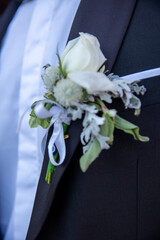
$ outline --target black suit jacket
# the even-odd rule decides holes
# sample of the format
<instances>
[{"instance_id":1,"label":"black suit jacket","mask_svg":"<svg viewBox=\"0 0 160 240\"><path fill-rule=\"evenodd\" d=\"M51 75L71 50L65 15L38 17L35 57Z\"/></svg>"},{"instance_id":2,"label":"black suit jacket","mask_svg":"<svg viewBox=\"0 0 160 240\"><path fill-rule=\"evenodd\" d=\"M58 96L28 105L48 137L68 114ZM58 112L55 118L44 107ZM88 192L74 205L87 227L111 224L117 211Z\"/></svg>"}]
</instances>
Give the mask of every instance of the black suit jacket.
<instances>
[{"instance_id":1,"label":"black suit jacket","mask_svg":"<svg viewBox=\"0 0 160 240\"><path fill-rule=\"evenodd\" d=\"M134 117L132 110L123 111L122 105L117 101L114 106L120 110L120 115L134 122L140 126L142 134L147 134L150 138L150 142L146 143L136 142L131 136L119 131L115 131L115 139L114 144L109 151L103 151L97 160L93 163L85 174L80 171L79 164L79 159L82 153L79 141L79 136L81 129L81 121L73 123L69 130L70 139L67 140L67 153L66 162L55 170L52 184L50 186L45 183L44 179L48 158L46 153L32 216L28 233L27 240L37 239L74 240L86 240L90 239L111 240L149 240L160 239L160 152L159 148L160 132L159 122L160 120L159 108L160 94L160 79L158 77L143 81L148 91L142 99L142 114L138 117ZM102 50L108 59L107 68L116 74L123 75L152 68L159 66L160 47L159 49L160 29L159 25L160 19L160 2L156 0L141 0L136 3L136 1L121 0L103 0L99 1L95 0L82 0L81 4L71 30L70 39L77 36L79 31L88 32L97 36L100 41Z\"/></svg>"},{"instance_id":2,"label":"black suit jacket","mask_svg":"<svg viewBox=\"0 0 160 240\"><path fill-rule=\"evenodd\" d=\"M159 125L160 119L159 108L160 96L159 92L160 86L160 77L150 79L142 81L147 88L147 93L142 98L142 111L140 117L135 117L132 110L124 110L120 101L114 102L113 106L119 110L119 115L139 125L141 130L141 134L150 136L150 142L146 143L135 142L132 137L120 131L116 130L114 143L110 150L102 152L99 157L89 168L85 174L81 172L79 165L79 160L82 153L79 137L81 130L81 121L73 122L68 131L70 138L66 141L67 149L67 154L66 159L63 165L57 167L53 177L52 184L47 185L44 179L48 162L48 156L46 151L29 228L26 240L50 240L54 239L59 240L86 240L90 239L97 240L149 240L160 239L160 150L159 146L160 136L160 129ZM160 0L140 0L137 2L133 0L82 0L71 30L70 39L76 37L81 31L90 33L96 35L100 41L102 50L108 59L106 64L108 69L120 76L160 66L159 65L160 47L159 49L160 29L159 25L160 19Z\"/></svg>"}]
</instances>

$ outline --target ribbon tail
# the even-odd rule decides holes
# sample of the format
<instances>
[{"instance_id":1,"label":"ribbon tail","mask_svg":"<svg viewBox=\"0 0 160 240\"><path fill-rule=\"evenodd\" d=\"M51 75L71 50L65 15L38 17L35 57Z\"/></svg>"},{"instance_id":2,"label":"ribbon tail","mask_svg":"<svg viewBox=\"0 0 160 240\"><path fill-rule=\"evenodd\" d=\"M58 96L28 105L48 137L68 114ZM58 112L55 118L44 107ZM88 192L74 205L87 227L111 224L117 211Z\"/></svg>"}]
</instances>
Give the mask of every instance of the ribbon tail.
<instances>
[{"instance_id":1,"label":"ribbon tail","mask_svg":"<svg viewBox=\"0 0 160 240\"><path fill-rule=\"evenodd\" d=\"M60 123L55 122L54 125L54 127L52 135L49 141L48 148L48 150L49 158L51 162L54 166L58 166L62 164L65 158L66 149L65 146L63 130L62 124ZM56 145L59 155L59 159L60 159L58 163L55 160L53 156L52 148L55 144Z\"/></svg>"},{"instance_id":2,"label":"ribbon tail","mask_svg":"<svg viewBox=\"0 0 160 240\"><path fill-rule=\"evenodd\" d=\"M62 164L64 162L66 155L66 147L64 137L64 133L62 123L61 125L60 134L58 136L55 142L55 144L59 154L59 160L60 158L59 164Z\"/></svg>"}]
</instances>

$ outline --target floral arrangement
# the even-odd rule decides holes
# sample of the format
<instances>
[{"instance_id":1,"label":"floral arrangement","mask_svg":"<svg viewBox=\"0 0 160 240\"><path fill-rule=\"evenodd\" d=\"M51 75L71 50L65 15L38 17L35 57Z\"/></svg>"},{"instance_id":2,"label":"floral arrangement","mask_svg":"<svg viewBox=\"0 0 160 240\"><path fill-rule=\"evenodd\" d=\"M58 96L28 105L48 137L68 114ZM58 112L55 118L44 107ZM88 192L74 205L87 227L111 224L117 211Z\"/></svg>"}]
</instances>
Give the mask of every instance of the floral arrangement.
<instances>
[{"instance_id":1,"label":"floral arrangement","mask_svg":"<svg viewBox=\"0 0 160 240\"><path fill-rule=\"evenodd\" d=\"M65 143L64 138L68 138L67 129L71 121L82 119L83 129L80 138L83 148L83 155L80 160L80 166L82 171L86 171L89 166L98 156L103 149L109 149L113 142L115 128L122 130L127 133L132 134L135 140L148 141L148 137L140 136L138 126L137 126L118 116L116 109L109 109L109 106L115 98L119 98L123 101L125 109L130 108L135 109L135 115L140 114L141 103L137 95L144 94L146 90L144 86L139 86L136 81L128 81L116 75L112 74L107 75L105 69L104 63L106 59L101 50L98 39L93 35L86 33L80 33L79 37L68 42L67 46L61 56L57 55L59 62L59 66L52 66L48 64L44 67L44 72L42 76L46 91L44 96L45 100L41 100L32 104L29 123L32 128L39 125L44 128L50 128L53 124L53 133L48 146L49 157L50 159L46 177L46 181L50 183L56 166L62 164L65 158Z\"/></svg>"}]
</instances>

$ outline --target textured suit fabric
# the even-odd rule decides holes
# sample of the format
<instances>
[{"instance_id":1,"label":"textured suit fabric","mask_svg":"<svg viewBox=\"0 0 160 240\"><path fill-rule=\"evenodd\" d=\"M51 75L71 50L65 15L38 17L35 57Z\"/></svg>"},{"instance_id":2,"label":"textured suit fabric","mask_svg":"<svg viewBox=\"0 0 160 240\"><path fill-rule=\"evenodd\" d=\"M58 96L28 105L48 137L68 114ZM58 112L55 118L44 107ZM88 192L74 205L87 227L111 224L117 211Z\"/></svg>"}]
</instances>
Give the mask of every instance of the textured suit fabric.
<instances>
[{"instance_id":1,"label":"textured suit fabric","mask_svg":"<svg viewBox=\"0 0 160 240\"><path fill-rule=\"evenodd\" d=\"M159 126L160 116L159 112L160 106L160 79L158 77L142 81L147 88L147 93L142 98L142 111L140 117L135 117L132 110L120 111L120 116L124 117L140 126L141 134L150 136L150 142L146 143L135 142L132 137L122 132L116 130L114 144L109 151L103 151L97 160L93 163L85 174L80 171L79 164L79 159L82 153L80 144L76 150L69 165L60 182L57 189L55 198L53 202L47 218L37 238L39 240L44 239L49 240L53 239L60 240L86 240L91 239L95 240L99 239L104 240L143 240L160 239L160 151L159 147L160 135L160 130ZM159 63L160 50L159 46L160 32L159 26L160 18L160 2L156 0L151 1L143 0L139 0L132 19L115 64L111 71L116 74L123 75L160 66ZM101 31L99 40L103 39L103 30L105 33L105 23ZM118 102L113 105L121 110L122 106ZM102 51L107 57L105 46ZM89 12L86 20L90 17ZM98 33L97 28L94 32ZM83 29L76 29L78 31Z\"/></svg>"}]
</instances>

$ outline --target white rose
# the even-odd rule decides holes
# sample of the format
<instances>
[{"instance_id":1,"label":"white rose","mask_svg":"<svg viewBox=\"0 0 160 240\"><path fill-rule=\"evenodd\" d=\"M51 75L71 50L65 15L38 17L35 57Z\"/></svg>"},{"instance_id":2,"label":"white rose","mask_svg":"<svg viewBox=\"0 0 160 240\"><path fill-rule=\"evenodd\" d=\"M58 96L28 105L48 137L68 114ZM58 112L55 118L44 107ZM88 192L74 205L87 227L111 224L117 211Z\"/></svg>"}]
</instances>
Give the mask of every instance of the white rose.
<instances>
[{"instance_id":1,"label":"white rose","mask_svg":"<svg viewBox=\"0 0 160 240\"><path fill-rule=\"evenodd\" d=\"M100 45L98 39L94 36L90 34L86 33L80 33L80 37L79 37L68 42L68 43L61 57L62 65L63 70L67 73L75 71L81 71L85 70L92 71L97 71L102 65L106 60L100 48Z\"/></svg>"}]
</instances>

